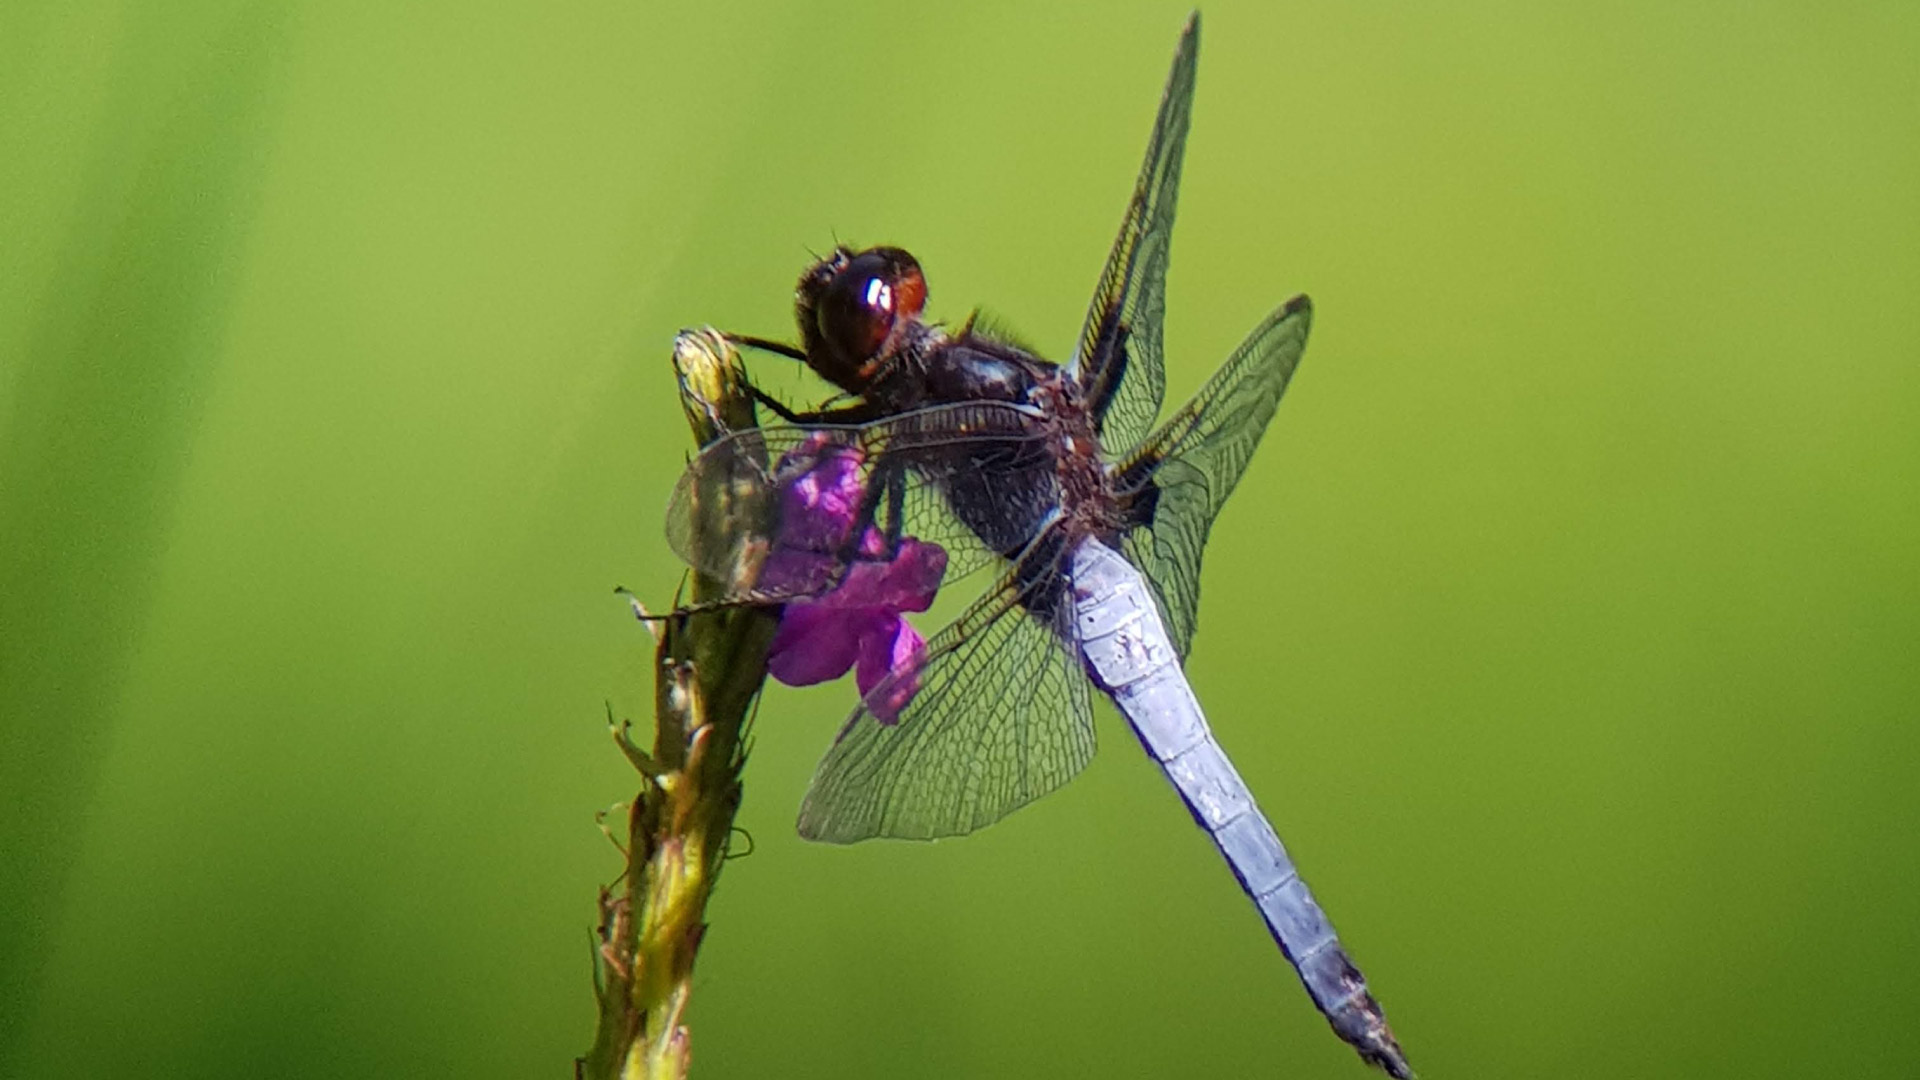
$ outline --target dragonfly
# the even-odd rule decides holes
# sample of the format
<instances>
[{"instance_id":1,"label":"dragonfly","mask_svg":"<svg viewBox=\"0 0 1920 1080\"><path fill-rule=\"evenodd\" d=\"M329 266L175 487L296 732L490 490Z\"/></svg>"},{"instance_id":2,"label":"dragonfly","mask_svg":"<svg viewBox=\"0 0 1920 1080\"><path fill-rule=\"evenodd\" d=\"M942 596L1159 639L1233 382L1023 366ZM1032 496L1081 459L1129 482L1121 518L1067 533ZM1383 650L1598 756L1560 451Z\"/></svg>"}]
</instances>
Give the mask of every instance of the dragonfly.
<instances>
[{"instance_id":1,"label":"dragonfly","mask_svg":"<svg viewBox=\"0 0 1920 1080\"><path fill-rule=\"evenodd\" d=\"M770 664L786 682L820 681L858 666L861 700L817 768L798 813L805 838L845 844L877 837L928 839L971 833L1058 788L1087 766L1095 750L1092 695L1108 696L1216 848L1336 1034L1392 1077L1412 1076L1383 1012L1270 823L1211 730L1182 666L1196 632L1203 545L1284 395L1305 349L1313 309L1304 295L1285 302L1254 329L1192 399L1155 427L1165 390L1163 328L1169 244L1195 83L1199 37L1197 13L1182 33L1136 185L1070 360L1058 365L970 320L953 329L923 318L928 286L920 264L902 248L837 249L808 268L795 291L800 345L737 334L731 340L800 360L841 390L842 404L799 413L756 389L756 396L787 423L735 431L704 448L681 478L667 510L669 544L694 568L734 585L736 603L784 604ZM924 610L935 590L979 572L989 577L982 596L929 640L902 626L900 612ZM766 492L760 508L739 514L728 544L703 531L701 499L713 491Z\"/></svg>"}]
</instances>

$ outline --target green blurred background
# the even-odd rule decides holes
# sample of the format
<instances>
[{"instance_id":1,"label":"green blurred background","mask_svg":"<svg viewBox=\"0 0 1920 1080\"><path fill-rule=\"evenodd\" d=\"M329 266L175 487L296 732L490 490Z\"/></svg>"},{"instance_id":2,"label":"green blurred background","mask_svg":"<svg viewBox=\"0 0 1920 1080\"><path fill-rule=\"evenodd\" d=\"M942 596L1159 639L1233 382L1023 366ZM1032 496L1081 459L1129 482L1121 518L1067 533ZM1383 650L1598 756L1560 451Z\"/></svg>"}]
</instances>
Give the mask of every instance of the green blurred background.
<instances>
[{"instance_id":1,"label":"green blurred background","mask_svg":"<svg viewBox=\"0 0 1920 1080\"><path fill-rule=\"evenodd\" d=\"M648 642L610 587L667 603L678 580L659 513L689 446L666 359L673 331L699 322L784 337L796 274L835 239L908 245L927 266L939 317L984 305L1056 357L1067 351L1129 189L1185 8L859 5L12 3L0 13L0 1072L18 1076L565 1076L590 1039L589 938L595 888L621 865L592 818L636 785L603 731L603 704L646 715ZM1915 4L1210 5L1168 311L1171 395L1189 392L1272 304L1306 290L1319 308L1305 368L1212 542L1193 679L1223 739L1303 864L1425 1077L1919 1075L1920 1045L1920 19ZM1108 710L1101 758L1069 788L975 838L935 845L805 846L790 831L803 783L853 696L846 684L767 694L741 820L757 842L716 896L692 1014L698 1076L1366 1075L1314 1012L1224 870ZM757 360L770 385L803 401L824 395L780 360Z\"/></svg>"}]
</instances>

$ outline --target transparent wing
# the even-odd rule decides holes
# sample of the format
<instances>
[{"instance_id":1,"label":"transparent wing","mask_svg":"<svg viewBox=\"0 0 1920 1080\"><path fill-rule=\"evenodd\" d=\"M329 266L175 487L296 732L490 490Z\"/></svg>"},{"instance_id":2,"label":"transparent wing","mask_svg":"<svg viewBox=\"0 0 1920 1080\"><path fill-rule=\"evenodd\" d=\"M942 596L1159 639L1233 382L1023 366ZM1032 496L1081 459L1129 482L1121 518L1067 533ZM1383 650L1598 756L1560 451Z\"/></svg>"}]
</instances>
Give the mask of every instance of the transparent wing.
<instances>
[{"instance_id":1,"label":"transparent wing","mask_svg":"<svg viewBox=\"0 0 1920 1080\"><path fill-rule=\"evenodd\" d=\"M1134 451L1118 469L1117 485L1135 523L1122 539L1122 552L1147 575L1181 658L1186 658L1197 622L1201 561L1210 526L1244 471L1302 357L1311 323L1311 303L1300 295L1263 320L1196 395Z\"/></svg>"},{"instance_id":2,"label":"transparent wing","mask_svg":"<svg viewBox=\"0 0 1920 1080\"><path fill-rule=\"evenodd\" d=\"M1131 447L1148 432L1161 405L1165 384L1162 334L1168 254L1196 74L1199 20L1194 13L1179 43L1136 187L1092 301L1071 366L1092 406L1103 445L1118 451Z\"/></svg>"},{"instance_id":3,"label":"transparent wing","mask_svg":"<svg viewBox=\"0 0 1920 1080\"><path fill-rule=\"evenodd\" d=\"M1002 577L998 585L928 643L926 659L910 676L919 679L919 690L893 724L883 724L864 706L857 708L816 771L801 808L798 825L802 837L843 844L874 837L928 839L974 832L1064 784L1087 764L1095 749L1089 685L1074 655L1073 623L1056 545L1050 558L1034 552ZM885 680L868 695L877 700L894 688Z\"/></svg>"},{"instance_id":4,"label":"transparent wing","mask_svg":"<svg viewBox=\"0 0 1920 1080\"><path fill-rule=\"evenodd\" d=\"M1031 409L999 402L940 405L854 426L770 426L739 431L706 446L683 473L667 506L666 531L670 546L690 567L726 582L736 567L745 567L746 579L731 581L730 595L746 598L763 594L758 572L776 549L802 547L811 560L805 576L784 573L779 592L785 596L812 595L832 588L856 558L887 558L893 543L907 536L941 545L947 552L947 582L1026 546L1057 499L1052 461ZM795 506L800 491L812 492L816 502L840 498L839 510ZM870 525L888 546L880 550L861 549Z\"/></svg>"}]
</instances>

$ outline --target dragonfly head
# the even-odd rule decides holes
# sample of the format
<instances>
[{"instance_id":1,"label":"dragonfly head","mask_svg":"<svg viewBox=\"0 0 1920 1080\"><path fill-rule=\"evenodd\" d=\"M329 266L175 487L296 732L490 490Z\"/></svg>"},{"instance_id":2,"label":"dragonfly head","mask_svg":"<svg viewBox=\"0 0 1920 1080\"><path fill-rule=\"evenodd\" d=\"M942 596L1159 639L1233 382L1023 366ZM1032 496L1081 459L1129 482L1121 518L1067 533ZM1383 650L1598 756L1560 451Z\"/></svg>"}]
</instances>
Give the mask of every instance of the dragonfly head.
<instances>
[{"instance_id":1,"label":"dragonfly head","mask_svg":"<svg viewBox=\"0 0 1920 1080\"><path fill-rule=\"evenodd\" d=\"M809 365L822 377L854 395L862 393L884 367L901 340L904 330L920 316L928 294L919 263L902 248L876 247L857 252L841 247L815 264L801 278L796 291L796 315Z\"/></svg>"}]
</instances>

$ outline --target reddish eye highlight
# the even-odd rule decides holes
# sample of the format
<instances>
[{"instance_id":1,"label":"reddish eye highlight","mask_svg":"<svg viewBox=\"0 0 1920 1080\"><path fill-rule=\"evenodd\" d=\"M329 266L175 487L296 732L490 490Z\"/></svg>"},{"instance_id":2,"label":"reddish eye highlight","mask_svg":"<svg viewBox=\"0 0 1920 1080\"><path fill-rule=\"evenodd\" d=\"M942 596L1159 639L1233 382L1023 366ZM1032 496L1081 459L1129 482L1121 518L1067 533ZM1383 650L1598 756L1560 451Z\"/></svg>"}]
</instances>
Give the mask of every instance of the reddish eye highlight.
<instances>
[{"instance_id":1,"label":"reddish eye highlight","mask_svg":"<svg viewBox=\"0 0 1920 1080\"><path fill-rule=\"evenodd\" d=\"M917 317L923 309L927 298L927 292L925 280L918 265L909 259L896 280L894 287L897 309L900 313L912 317Z\"/></svg>"}]
</instances>

